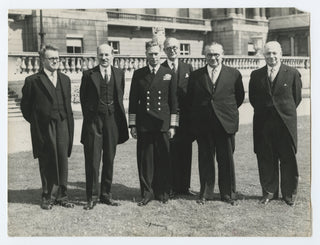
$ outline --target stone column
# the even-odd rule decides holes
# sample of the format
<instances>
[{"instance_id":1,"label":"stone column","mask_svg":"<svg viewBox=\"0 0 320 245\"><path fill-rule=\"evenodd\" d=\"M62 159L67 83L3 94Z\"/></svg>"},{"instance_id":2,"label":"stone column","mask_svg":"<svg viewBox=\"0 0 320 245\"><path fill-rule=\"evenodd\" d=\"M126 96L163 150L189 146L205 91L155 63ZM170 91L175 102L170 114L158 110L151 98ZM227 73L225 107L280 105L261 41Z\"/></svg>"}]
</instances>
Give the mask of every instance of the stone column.
<instances>
[{"instance_id":1,"label":"stone column","mask_svg":"<svg viewBox=\"0 0 320 245\"><path fill-rule=\"evenodd\" d=\"M243 8L239 8L235 9L237 10L237 16L239 17L243 17Z\"/></svg>"},{"instance_id":2,"label":"stone column","mask_svg":"<svg viewBox=\"0 0 320 245\"><path fill-rule=\"evenodd\" d=\"M260 19L260 9L258 8L254 8L253 11L253 19L258 19L256 20Z\"/></svg>"},{"instance_id":3,"label":"stone column","mask_svg":"<svg viewBox=\"0 0 320 245\"><path fill-rule=\"evenodd\" d=\"M295 47L294 36L290 36L290 54L291 56L295 56Z\"/></svg>"},{"instance_id":4,"label":"stone column","mask_svg":"<svg viewBox=\"0 0 320 245\"><path fill-rule=\"evenodd\" d=\"M229 8L227 9L228 15L228 17L235 17L236 16L235 9L236 8Z\"/></svg>"},{"instance_id":5,"label":"stone column","mask_svg":"<svg viewBox=\"0 0 320 245\"><path fill-rule=\"evenodd\" d=\"M261 18L262 20L266 20L266 9L264 8L259 9L261 10Z\"/></svg>"}]
</instances>

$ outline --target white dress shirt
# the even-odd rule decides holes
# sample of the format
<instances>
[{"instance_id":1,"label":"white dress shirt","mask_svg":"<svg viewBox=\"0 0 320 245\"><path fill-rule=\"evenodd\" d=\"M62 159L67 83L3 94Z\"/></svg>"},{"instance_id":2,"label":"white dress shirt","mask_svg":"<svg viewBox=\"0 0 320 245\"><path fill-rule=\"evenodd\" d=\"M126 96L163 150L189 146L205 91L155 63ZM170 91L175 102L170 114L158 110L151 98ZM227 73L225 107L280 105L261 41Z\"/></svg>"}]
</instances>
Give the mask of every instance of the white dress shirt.
<instances>
[{"instance_id":1,"label":"white dress shirt","mask_svg":"<svg viewBox=\"0 0 320 245\"><path fill-rule=\"evenodd\" d=\"M103 79L105 79L105 75L106 73L108 77L108 81L110 80L111 74L111 66L109 65L108 67L104 67L100 65L99 64L101 74Z\"/></svg>"},{"instance_id":2,"label":"white dress shirt","mask_svg":"<svg viewBox=\"0 0 320 245\"><path fill-rule=\"evenodd\" d=\"M223 66L220 65L215 68L214 68L209 65L207 65L207 67L208 73L210 77L213 84L215 85L216 82L218 77L219 77L221 71L221 67Z\"/></svg>"},{"instance_id":3,"label":"white dress shirt","mask_svg":"<svg viewBox=\"0 0 320 245\"><path fill-rule=\"evenodd\" d=\"M54 86L55 88L57 84L57 71L52 72L45 68L44 67L44 72L45 72L49 79L52 83Z\"/></svg>"}]
</instances>

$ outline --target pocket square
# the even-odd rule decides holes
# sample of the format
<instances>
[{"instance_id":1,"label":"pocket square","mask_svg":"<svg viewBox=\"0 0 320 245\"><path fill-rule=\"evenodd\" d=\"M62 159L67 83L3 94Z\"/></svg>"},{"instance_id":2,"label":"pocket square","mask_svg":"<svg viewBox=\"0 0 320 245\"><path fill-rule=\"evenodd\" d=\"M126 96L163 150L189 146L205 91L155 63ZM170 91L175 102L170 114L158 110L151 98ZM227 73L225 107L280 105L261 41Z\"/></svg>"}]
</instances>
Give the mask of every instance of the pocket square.
<instances>
[{"instance_id":1,"label":"pocket square","mask_svg":"<svg viewBox=\"0 0 320 245\"><path fill-rule=\"evenodd\" d=\"M163 78L163 80L171 80L171 76L172 78L171 74L165 74Z\"/></svg>"}]
</instances>

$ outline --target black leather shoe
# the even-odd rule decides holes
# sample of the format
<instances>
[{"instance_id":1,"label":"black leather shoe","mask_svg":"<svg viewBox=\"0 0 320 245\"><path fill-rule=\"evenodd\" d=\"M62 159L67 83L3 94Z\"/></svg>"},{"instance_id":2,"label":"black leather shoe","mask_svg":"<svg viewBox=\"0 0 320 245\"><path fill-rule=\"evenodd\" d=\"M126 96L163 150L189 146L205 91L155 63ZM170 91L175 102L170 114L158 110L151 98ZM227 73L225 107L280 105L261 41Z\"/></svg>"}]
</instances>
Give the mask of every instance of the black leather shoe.
<instances>
[{"instance_id":1,"label":"black leather shoe","mask_svg":"<svg viewBox=\"0 0 320 245\"><path fill-rule=\"evenodd\" d=\"M66 208L74 208L74 204L70 202L67 200L55 200L54 205L58 205Z\"/></svg>"},{"instance_id":2,"label":"black leather shoe","mask_svg":"<svg viewBox=\"0 0 320 245\"><path fill-rule=\"evenodd\" d=\"M114 201L113 199L109 198L100 198L100 203L105 204L111 206L120 206L120 203Z\"/></svg>"},{"instance_id":3,"label":"black leather shoe","mask_svg":"<svg viewBox=\"0 0 320 245\"><path fill-rule=\"evenodd\" d=\"M198 203L196 204L203 205L206 203L206 199L204 198L199 198L196 202Z\"/></svg>"},{"instance_id":4,"label":"black leather shoe","mask_svg":"<svg viewBox=\"0 0 320 245\"><path fill-rule=\"evenodd\" d=\"M231 198L230 196L223 196L225 197L221 198L222 201L232 205L232 206L236 206L238 204L236 200Z\"/></svg>"},{"instance_id":5,"label":"black leather shoe","mask_svg":"<svg viewBox=\"0 0 320 245\"><path fill-rule=\"evenodd\" d=\"M53 208L53 204L52 201L45 198L42 198L41 202L40 207L45 210L51 210Z\"/></svg>"},{"instance_id":6,"label":"black leather shoe","mask_svg":"<svg viewBox=\"0 0 320 245\"><path fill-rule=\"evenodd\" d=\"M84 206L83 209L86 210L92 210L96 204L96 203L92 201L88 201Z\"/></svg>"},{"instance_id":7,"label":"black leather shoe","mask_svg":"<svg viewBox=\"0 0 320 245\"><path fill-rule=\"evenodd\" d=\"M136 204L139 206L145 206L152 200L148 198L144 198L139 202Z\"/></svg>"},{"instance_id":8,"label":"black leather shoe","mask_svg":"<svg viewBox=\"0 0 320 245\"><path fill-rule=\"evenodd\" d=\"M166 204L167 204L169 199L169 195L166 193L165 192L162 196L161 200L160 201L161 203Z\"/></svg>"},{"instance_id":9,"label":"black leather shoe","mask_svg":"<svg viewBox=\"0 0 320 245\"><path fill-rule=\"evenodd\" d=\"M259 203L262 204L266 205L267 204L273 199L273 194L269 193L270 194L266 194L260 199Z\"/></svg>"},{"instance_id":10,"label":"black leather shoe","mask_svg":"<svg viewBox=\"0 0 320 245\"><path fill-rule=\"evenodd\" d=\"M283 199L287 205L292 206L294 205L294 200L293 199L288 197L284 197Z\"/></svg>"}]
</instances>

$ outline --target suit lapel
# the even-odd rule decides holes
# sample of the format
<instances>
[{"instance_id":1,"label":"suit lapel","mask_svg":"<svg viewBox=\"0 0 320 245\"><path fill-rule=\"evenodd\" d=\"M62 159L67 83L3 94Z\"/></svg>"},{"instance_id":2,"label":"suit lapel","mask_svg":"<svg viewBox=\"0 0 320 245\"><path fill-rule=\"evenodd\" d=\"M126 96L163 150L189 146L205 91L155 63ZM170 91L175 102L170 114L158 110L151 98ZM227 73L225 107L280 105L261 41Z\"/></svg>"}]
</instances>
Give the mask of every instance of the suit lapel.
<instances>
[{"instance_id":1,"label":"suit lapel","mask_svg":"<svg viewBox=\"0 0 320 245\"><path fill-rule=\"evenodd\" d=\"M280 68L279 69L278 73L275 79L274 80L274 91L275 91L282 86L283 86L284 81L286 81L287 71L286 67L281 64Z\"/></svg>"},{"instance_id":2,"label":"suit lapel","mask_svg":"<svg viewBox=\"0 0 320 245\"><path fill-rule=\"evenodd\" d=\"M43 70L42 69L39 73L39 77L41 82L46 89L50 96L50 99L53 100L54 96L51 86L52 85L48 82L51 82Z\"/></svg>"},{"instance_id":3,"label":"suit lapel","mask_svg":"<svg viewBox=\"0 0 320 245\"><path fill-rule=\"evenodd\" d=\"M221 89L222 89L224 84L221 83L224 83L220 81L228 81L228 73L227 73L224 65L222 65L220 72L215 84L214 94Z\"/></svg>"},{"instance_id":4,"label":"suit lapel","mask_svg":"<svg viewBox=\"0 0 320 245\"><path fill-rule=\"evenodd\" d=\"M199 79L200 81L201 86L211 95L212 94L212 90L210 84L212 84L212 82L210 78L207 70L207 66L206 66L202 68L202 72L201 72L203 77Z\"/></svg>"},{"instance_id":5,"label":"suit lapel","mask_svg":"<svg viewBox=\"0 0 320 245\"><path fill-rule=\"evenodd\" d=\"M60 79L60 83L63 96L66 100L67 96L67 81L66 81L64 76L62 76L60 72L57 72L57 76L58 78L57 82L59 82Z\"/></svg>"},{"instance_id":6,"label":"suit lapel","mask_svg":"<svg viewBox=\"0 0 320 245\"><path fill-rule=\"evenodd\" d=\"M272 95L271 90L270 84L268 76L268 71L267 66L264 66L262 70L260 71L262 72L261 77L261 86L267 91L268 91L269 94Z\"/></svg>"},{"instance_id":7,"label":"suit lapel","mask_svg":"<svg viewBox=\"0 0 320 245\"><path fill-rule=\"evenodd\" d=\"M112 65L111 68L111 69L115 84L117 94L119 94L119 90L120 92L121 90L120 84L121 86L120 76L117 70L116 71Z\"/></svg>"},{"instance_id":8,"label":"suit lapel","mask_svg":"<svg viewBox=\"0 0 320 245\"><path fill-rule=\"evenodd\" d=\"M93 82L96 87L98 95L100 95L100 82L102 78L99 66L96 66L92 71L90 77L91 75L91 78Z\"/></svg>"}]
</instances>

